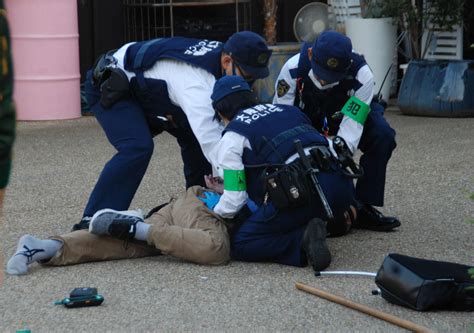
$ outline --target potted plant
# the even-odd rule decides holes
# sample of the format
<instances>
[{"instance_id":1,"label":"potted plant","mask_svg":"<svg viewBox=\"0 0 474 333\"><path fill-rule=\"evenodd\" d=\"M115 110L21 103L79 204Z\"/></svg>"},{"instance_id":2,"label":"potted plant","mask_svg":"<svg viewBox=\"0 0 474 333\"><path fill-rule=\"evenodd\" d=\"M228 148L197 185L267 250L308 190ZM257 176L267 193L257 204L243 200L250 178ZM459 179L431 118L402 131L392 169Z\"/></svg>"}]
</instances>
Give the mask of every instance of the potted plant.
<instances>
[{"instance_id":1,"label":"potted plant","mask_svg":"<svg viewBox=\"0 0 474 333\"><path fill-rule=\"evenodd\" d=\"M424 59L427 52L432 46L436 46L434 36L440 31L450 31L457 25L462 26L464 0L429 0L424 2L417 0L382 0L381 5L381 12L385 15L390 15L394 17L407 41L405 50L406 58L410 61L399 91L398 104L403 114L442 117L459 117L474 116L474 103L467 94L474 89L474 73L467 75L467 72L472 72L472 61L442 59L444 60L430 60Z\"/></svg>"},{"instance_id":2,"label":"potted plant","mask_svg":"<svg viewBox=\"0 0 474 333\"><path fill-rule=\"evenodd\" d=\"M457 25L461 25L463 17L463 12L464 0L429 0L425 1L419 0L380 0L376 3L381 15L393 17L396 23L408 41L407 49L405 53L408 59L423 59L433 40L435 30L450 31ZM425 35L426 43L422 49L422 43L423 35Z\"/></svg>"}]
</instances>

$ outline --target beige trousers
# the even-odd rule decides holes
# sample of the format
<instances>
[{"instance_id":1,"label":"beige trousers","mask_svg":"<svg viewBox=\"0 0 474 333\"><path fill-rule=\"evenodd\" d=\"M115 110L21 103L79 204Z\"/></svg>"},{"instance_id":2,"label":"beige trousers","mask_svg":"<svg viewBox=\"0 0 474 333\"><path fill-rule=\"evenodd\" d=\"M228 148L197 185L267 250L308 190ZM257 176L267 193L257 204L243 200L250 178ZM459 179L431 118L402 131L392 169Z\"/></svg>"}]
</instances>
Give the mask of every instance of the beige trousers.
<instances>
[{"instance_id":1,"label":"beige trousers","mask_svg":"<svg viewBox=\"0 0 474 333\"><path fill-rule=\"evenodd\" d=\"M86 230L75 231L64 235L50 237L63 242L63 246L53 258L42 264L56 266L69 265L87 262L135 258L158 255L163 253L195 263L213 265L226 264L230 259L230 241L226 225L196 197L204 191L203 187L195 186L188 189L184 194L151 216L146 222L152 225L146 242L131 242L125 245L124 241L107 236L98 236L91 234Z\"/></svg>"}]
</instances>

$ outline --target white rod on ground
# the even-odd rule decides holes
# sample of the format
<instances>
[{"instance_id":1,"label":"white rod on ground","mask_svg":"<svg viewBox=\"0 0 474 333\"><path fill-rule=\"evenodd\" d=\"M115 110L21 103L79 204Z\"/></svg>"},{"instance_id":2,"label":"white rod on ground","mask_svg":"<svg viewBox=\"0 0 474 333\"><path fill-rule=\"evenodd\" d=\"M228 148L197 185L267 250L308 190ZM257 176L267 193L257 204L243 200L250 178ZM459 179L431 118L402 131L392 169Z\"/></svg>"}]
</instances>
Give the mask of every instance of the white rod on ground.
<instances>
[{"instance_id":1,"label":"white rod on ground","mask_svg":"<svg viewBox=\"0 0 474 333\"><path fill-rule=\"evenodd\" d=\"M375 277L376 275L377 274L372 272L356 271L321 271L315 273L316 276L320 276L339 275L353 275L360 276Z\"/></svg>"}]
</instances>

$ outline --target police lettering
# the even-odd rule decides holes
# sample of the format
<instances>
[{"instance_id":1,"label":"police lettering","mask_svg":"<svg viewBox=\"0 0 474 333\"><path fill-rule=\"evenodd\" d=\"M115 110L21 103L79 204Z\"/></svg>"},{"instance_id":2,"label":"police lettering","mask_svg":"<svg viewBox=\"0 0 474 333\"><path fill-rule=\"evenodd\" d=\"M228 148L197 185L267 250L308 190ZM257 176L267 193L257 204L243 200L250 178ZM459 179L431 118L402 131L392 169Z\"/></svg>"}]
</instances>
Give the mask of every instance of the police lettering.
<instances>
[{"instance_id":1,"label":"police lettering","mask_svg":"<svg viewBox=\"0 0 474 333\"><path fill-rule=\"evenodd\" d=\"M284 110L277 106L270 104L256 105L253 107L243 110L236 118L237 121L244 122L250 124L255 121L268 115L275 112L281 112Z\"/></svg>"},{"instance_id":2,"label":"police lettering","mask_svg":"<svg viewBox=\"0 0 474 333\"><path fill-rule=\"evenodd\" d=\"M198 44L188 47L188 49L183 53L187 55L197 56L201 56L217 48L221 43L217 41L201 40Z\"/></svg>"}]
</instances>

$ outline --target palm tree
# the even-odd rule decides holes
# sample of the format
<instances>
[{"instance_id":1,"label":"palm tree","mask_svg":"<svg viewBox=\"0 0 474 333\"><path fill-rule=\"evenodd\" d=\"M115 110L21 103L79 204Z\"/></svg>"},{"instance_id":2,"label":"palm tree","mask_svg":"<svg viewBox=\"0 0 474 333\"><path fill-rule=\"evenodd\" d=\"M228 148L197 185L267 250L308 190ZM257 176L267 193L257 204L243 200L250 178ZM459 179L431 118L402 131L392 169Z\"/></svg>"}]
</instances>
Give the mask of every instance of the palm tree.
<instances>
[{"instance_id":1,"label":"palm tree","mask_svg":"<svg viewBox=\"0 0 474 333\"><path fill-rule=\"evenodd\" d=\"M276 0L263 0L264 23L264 35L268 45L276 45L276 37L277 11L278 5Z\"/></svg>"}]
</instances>

